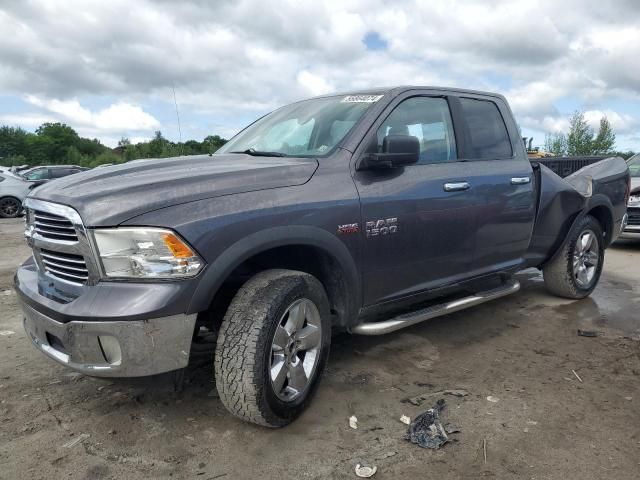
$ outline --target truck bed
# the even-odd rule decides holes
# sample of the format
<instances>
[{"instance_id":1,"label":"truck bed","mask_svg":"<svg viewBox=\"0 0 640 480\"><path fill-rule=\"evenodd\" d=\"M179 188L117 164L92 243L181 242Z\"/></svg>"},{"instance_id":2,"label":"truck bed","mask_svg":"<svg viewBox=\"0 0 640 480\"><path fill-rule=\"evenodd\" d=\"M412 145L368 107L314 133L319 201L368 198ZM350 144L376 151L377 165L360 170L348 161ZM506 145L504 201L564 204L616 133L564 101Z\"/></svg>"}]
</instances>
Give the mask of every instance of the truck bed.
<instances>
[{"instance_id":1,"label":"truck bed","mask_svg":"<svg viewBox=\"0 0 640 480\"><path fill-rule=\"evenodd\" d=\"M544 165L559 176L564 178L587 166L600 161L606 158L605 156L574 156L570 157L552 157L531 159L532 163L538 163Z\"/></svg>"}]
</instances>

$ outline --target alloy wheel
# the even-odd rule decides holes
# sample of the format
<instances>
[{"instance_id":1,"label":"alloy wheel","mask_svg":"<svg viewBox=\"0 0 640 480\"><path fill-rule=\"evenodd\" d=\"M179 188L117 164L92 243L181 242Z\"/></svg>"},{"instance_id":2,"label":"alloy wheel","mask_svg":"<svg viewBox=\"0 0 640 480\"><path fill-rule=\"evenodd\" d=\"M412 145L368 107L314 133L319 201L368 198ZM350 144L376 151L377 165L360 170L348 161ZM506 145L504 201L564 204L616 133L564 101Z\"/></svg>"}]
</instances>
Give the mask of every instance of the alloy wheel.
<instances>
[{"instance_id":1,"label":"alloy wheel","mask_svg":"<svg viewBox=\"0 0 640 480\"><path fill-rule=\"evenodd\" d=\"M272 341L271 356L269 367L271 383L276 396L281 400L288 402L295 400L306 391L309 386L319 360L322 343L322 336L320 315L317 307L311 300L303 298L295 301L288 307L279 322Z\"/></svg>"}]
</instances>

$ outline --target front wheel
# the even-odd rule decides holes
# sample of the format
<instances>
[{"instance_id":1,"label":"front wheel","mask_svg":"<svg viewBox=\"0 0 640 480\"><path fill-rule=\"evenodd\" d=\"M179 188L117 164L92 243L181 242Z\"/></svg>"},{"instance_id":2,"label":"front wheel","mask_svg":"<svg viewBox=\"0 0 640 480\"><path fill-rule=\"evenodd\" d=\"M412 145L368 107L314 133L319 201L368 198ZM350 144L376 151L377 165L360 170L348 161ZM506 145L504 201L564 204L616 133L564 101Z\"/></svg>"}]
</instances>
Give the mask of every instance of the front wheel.
<instances>
[{"instance_id":1,"label":"front wheel","mask_svg":"<svg viewBox=\"0 0 640 480\"><path fill-rule=\"evenodd\" d=\"M301 272L286 270L268 270L253 277L236 294L227 311L219 332L214 364L217 388L222 402L230 412L244 420L270 427L281 427L293 421L307 406L317 386L318 381L327 361L331 337L331 325L328 299L322 285L314 276Z\"/></svg>"},{"instance_id":2,"label":"front wheel","mask_svg":"<svg viewBox=\"0 0 640 480\"><path fill-rule=\"evenodd\" d=\"M595 288L599 280L602 271L604 260L604 238L602 228L597 219L587 214L582 220L565 244L562 250L548 265L543 268L544 284L551 293L565 298L578 299L588 296Z\"/></svg>"}]
</instances>

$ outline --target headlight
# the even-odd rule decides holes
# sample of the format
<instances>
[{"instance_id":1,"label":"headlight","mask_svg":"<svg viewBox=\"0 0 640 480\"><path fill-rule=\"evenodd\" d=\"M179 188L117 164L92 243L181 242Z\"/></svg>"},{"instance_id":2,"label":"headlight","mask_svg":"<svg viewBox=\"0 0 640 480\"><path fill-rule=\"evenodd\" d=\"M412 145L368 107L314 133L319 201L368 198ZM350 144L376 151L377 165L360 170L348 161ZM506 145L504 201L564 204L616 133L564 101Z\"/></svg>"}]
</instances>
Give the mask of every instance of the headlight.
<instances>
[{"instance_id":1,"label":"headlight","mask_svg":"<svg viewBox=\"0 0 640 480\"><path fill-rule=\"evenodd\" d=\"M201 269L204 263L191 247L175 233L168 229L152 228L115 228L113 229L94 229L92 232L104 276L111 278L175 278L195 276Z\"/></svg>"},{"instance_id":2,"label":"headlight","mask_svg":"<svg viewBox=\"0 0 640 480\"><path fill-rule=\"evenodd\" d=\"M629 207L633 207L640 206L640 194L632 194L629 199L628 204Z\"/></svg>"}]
</instances>

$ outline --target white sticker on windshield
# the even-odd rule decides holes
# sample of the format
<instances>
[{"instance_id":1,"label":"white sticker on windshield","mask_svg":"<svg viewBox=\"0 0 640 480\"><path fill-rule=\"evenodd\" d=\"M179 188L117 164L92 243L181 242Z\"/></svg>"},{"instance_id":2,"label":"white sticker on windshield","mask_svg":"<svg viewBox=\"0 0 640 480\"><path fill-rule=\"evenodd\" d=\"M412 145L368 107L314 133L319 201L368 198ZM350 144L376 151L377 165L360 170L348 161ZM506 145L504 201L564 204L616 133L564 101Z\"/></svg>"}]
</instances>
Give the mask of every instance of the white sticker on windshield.
<instances>
[{"instance_id":1,"label":"white sticker on windshield","mask_svg":"<svg viewBox=\"0 0 640 480\"><path fill-rule=\"evenodd\" d=\"M381 99L384 95L350 95L345 97L342 101L344 103L372 103L376 102Z\"/></svg>"}]
</instances>

